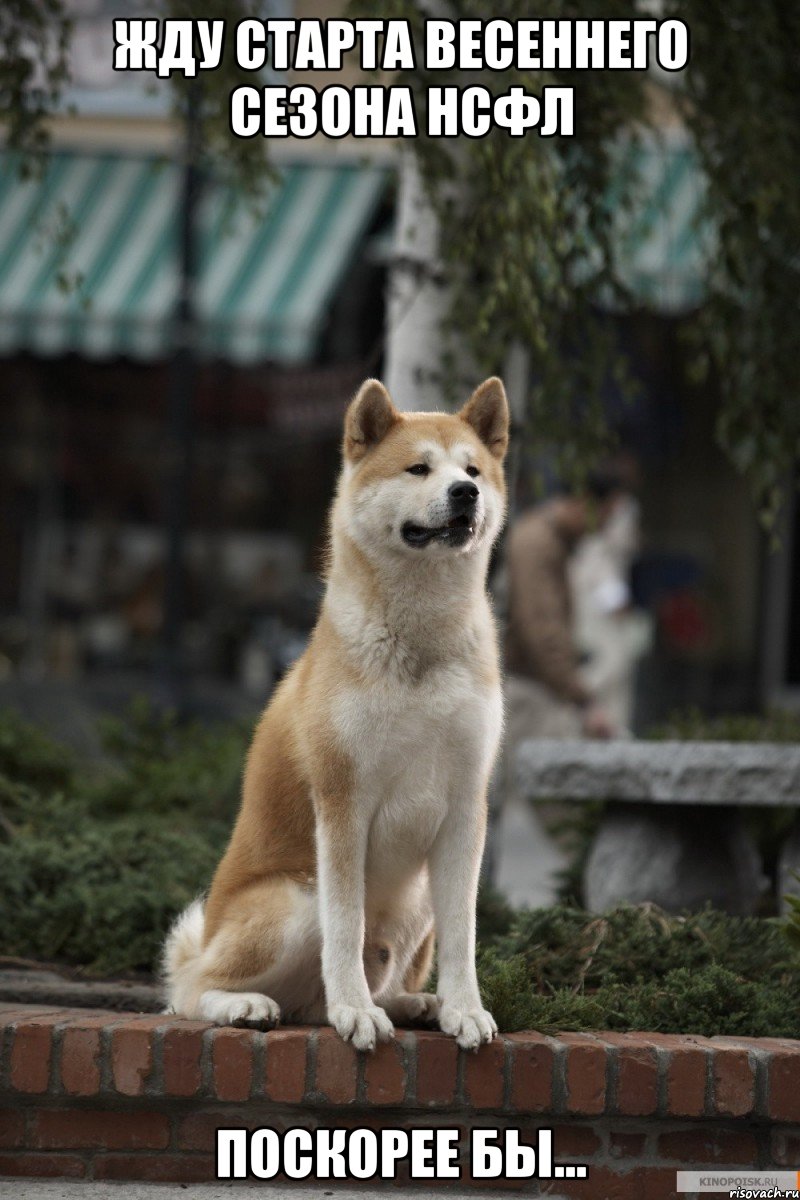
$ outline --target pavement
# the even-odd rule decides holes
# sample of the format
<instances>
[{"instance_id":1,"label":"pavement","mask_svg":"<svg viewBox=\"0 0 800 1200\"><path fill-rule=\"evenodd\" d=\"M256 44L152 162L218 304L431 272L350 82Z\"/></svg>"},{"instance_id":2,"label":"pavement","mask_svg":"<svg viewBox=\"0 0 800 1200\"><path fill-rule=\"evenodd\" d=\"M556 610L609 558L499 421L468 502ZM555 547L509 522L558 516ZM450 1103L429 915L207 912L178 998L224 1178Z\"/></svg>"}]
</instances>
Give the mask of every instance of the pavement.
<instances>
[{"instance_id":1,"label":"pavement","mask_svg":"<svg viewBox=\"0 0 800 1200\"><path fill-rule=\"evenodd\" d=\"M82 1007L123 1012L162 1012L164 1005L162 990L157 985L128 981L96 981L70 977L69 971L39 963L0 955L0 1003L32 1004L55 1007Z\"/></svg>"},{"instance_id":2,"label":"pavement","mask_svg":"<svg viewBox=\"0 0 800 1200\"><path fill-rule=\"evenodd\" d=\"M537 908L556 904L557 874L566 864L566 857L546 830L535 807L526 800L514 798L504 804L499 816L494 852L495 861L493 883L513 907Z\"/></svg>"}]
</instances>

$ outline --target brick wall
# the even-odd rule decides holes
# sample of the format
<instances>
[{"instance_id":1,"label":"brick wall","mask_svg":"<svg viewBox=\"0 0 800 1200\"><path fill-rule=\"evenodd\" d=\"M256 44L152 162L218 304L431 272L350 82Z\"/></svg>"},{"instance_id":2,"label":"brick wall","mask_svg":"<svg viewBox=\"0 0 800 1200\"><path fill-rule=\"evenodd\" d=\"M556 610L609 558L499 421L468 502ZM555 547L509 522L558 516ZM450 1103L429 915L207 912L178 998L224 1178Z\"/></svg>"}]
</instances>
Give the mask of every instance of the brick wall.
<instances>
[{"instance_id":1,"label":"brick wall","mask_svg":"<svg viewBox=\"0 0 800 1200\"><path fill-rule=\"evenodd\" d=\"M553 1127L556 1162L588 1162L589 1178L548 1185L558 1196L647 1200L675 1196L675 1170L708 1167L800 1167L800 1043L780 1040L599 1033L547 1037L531 1033L510 1034L473 1055L459 1052L453 1041L437 1033L405 1031L373 1055L358 1055L326 1029L286 1028L264 1034L159 1016L0 1005L0 1175L191 1181L214 1180L215 1131L219 1126L282 1129L294 1126L459 1127L463 1161L461 1187L469 1183L468 1134L473 1127L519 1128L530 1142L539 1126ZM503 1183L536 1195L531 1180Z\"/></svg>"}]
</instances>

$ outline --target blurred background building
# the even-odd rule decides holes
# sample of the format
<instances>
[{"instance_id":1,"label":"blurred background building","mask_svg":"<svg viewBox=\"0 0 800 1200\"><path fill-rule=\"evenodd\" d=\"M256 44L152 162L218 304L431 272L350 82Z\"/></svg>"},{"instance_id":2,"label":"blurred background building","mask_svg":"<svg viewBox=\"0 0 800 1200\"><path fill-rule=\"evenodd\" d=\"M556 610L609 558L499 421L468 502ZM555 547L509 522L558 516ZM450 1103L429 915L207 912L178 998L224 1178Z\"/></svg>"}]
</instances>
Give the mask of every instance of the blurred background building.
<instances>
[{"instance_id":1,"label":"blurred background building","mask_svg":"<svg viewBox=\"0 0 800 1200\"><path fill-rule=\"evenodd\" d=\"M6 153L0 181L0 683L5 695L23 695L41 680L127 696L133 687L150 687L164 654L165 622L173 621L181 675L215 712L259 704L300 646L315 616L325 517L336 475L341 415L363 375L381 373L386 339L385 303L395 215L397 149L378 140L281 140L269 149L280 178L257 208L223 179L203 177L196 191L196 279L188 322L177 322L186 218L182 155L187 131L172 116L165 82L113 71L111 18L124 10L116 0L72 0L71 82L52 130L52 147L43 173L23 179ZM642 387L629 405L609 387L607 408L638 468L642 534L631 572L631 597L653 619L652 645L642 664L631 720L638 730L691 703L713 712L756 708L797 695L800 681L800 554L787 516L781 551L770 557L742 482L714 443L714 383L687 383L683 334L703 300L706 243L696 220L702 185L687 138L666 98L654 136L633 144L619 166L640 178L638 209L618 232L625 273L637 302L632 312L608 314ZM179 606L169 612L170 528L186 569ZM271 15L330 16L329 5L284 0ZM182 394L175 375L188 341L196 360Z\"/></svg>"}]
</instances>

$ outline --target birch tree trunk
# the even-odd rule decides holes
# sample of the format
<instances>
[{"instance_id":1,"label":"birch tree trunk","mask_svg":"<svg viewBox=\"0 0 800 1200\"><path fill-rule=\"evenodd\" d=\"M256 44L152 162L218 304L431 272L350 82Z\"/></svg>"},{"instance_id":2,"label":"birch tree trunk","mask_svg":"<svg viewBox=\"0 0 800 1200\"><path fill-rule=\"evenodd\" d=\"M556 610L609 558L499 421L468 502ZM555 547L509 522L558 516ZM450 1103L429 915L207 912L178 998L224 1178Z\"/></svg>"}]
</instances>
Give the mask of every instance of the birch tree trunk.
<instances>
[{"instance_id":1,"label":"birch tree trunk","mask_svg":"<svg viewBox=\"0 0 800 1200\"><path fill-rule=\"evenodd\" d=\"M439 248L439 221L426 193L414 153L405 151L401 160L397 219L388 286L386 355L384 369L384 381L397 406L408 411L438 410L446 407L445 389L441 386L442 354L445 336L451 351L455 349L459 376L465 388L464 401L480 380L474 357L453 328L443 331L442 324L452 307L452 287L446 281ZM529 368L529 353L519 342L509 346L503 368L514 424L520 426L523 419Z\"/></svg>"},{"instance_id":2,"label":"birch tree trunk","mask_svg":"<svg viewBox=\"0 0 800 1200\"><path fill-rule=\"evenodd\" d=\"M414 153L408 151L402 155L398 200L398 210L394 245L389 275L387 313L388 326L384 375L386 386L400 409L429 411L445 407L440 381L442 338L441 325L450 303L450 293L444 282L439 252L439 222L425 192Z\"/></svg>"}]
</instances>

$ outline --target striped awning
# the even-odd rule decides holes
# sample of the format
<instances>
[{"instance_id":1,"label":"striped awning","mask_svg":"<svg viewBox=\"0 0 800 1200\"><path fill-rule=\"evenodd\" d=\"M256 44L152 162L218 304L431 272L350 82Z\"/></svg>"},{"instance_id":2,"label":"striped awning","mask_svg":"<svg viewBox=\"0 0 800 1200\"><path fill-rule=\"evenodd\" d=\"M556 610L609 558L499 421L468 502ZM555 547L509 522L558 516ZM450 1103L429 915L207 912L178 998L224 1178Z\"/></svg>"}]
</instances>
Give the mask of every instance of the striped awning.
<instances>
[{"instance_id":1,"label":"striped awning","mask_svg":"<svg viewBox=\"0 0 800 1200\"><path fill-rule=\"evenodd\" d=\"M702 214L705 191L705 182L694 150L686 134L677 130L669 135L644 135L626 140L620 147L616 174L620 184L630 189L628 205L620 207L611 196L615 214L615 249L618 274L636 302L657 312L676 316L702 304L710 260L715 248L714 232Z\"/></svg>"},{"instance_id":2,"label":"striped awning","mask_svg":"<svg viewBox=\"0 0 800 1200\"><path fill-rule=\"evenodd\" d=\"M72 351L95 359L120 355L146 359L160 357L170 350L177 291L180 172L175 163L131 157L54 152L41 175L24 181L10 155L0 158L0 355L25 350L50 356ZM196 301L200 322L200 352L242 363L270 359L290 364L314 356L332 299L373 218L387 182L387 171L373 166L315 164L289 165L263 202L250 202L230 187L211 182L205 187L198 215L199 269Z\"/></svg>"}]
</instances>

